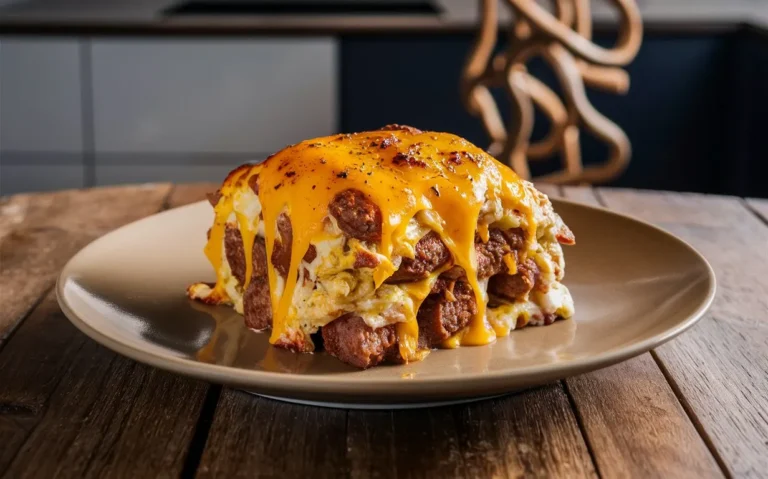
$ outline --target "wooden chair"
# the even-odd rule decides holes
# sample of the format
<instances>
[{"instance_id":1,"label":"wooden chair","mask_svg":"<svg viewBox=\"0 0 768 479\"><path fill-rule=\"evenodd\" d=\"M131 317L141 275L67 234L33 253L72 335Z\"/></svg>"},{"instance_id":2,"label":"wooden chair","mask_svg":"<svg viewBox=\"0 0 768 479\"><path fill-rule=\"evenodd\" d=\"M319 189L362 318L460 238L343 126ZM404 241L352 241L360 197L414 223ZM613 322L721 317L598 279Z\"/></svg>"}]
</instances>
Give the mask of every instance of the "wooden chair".
<instances>
[{"instance_id":1,"label":"wooden chair","mask_svg":"<svg viewBox=\"0 0 768 479\"><path fill-rule=\"evenodd\" d=\"M605 49L591 41L592 26L589 0L553 0L553 13L548 11L533 0L503 0L513 11L508 50L493 56L498 34L498 0L481 0L481 25L478 36L464 69L461 81L462 100L470 113L479 117L492 141L488 151L506 162L523 178L532 179L528 161L538 160L559 153L562 159L562 169L532 180L555 183L603 183L616 178L627 166L630 156L630 143L622 129L595 109L585 95L585 85L617 93L625 93L629 87L629 75L621 68L635 57L642 40L642 24L640 14L634 0L611 0L620 13L619 37L615 47ZM609 145L609 155L605 161L597 165L584 166L582 162L579 135L582 126ZM543 58L553 69L561 86L564 99L526 70L526 62L536 56ZM512 101L511 117L508 126L504 125L497 105L490 92L490 87L503 87ZM534 104L550 119L551 127L545 138L535 143L530 142L534 119Z\"/></svg>"}]
</instances>

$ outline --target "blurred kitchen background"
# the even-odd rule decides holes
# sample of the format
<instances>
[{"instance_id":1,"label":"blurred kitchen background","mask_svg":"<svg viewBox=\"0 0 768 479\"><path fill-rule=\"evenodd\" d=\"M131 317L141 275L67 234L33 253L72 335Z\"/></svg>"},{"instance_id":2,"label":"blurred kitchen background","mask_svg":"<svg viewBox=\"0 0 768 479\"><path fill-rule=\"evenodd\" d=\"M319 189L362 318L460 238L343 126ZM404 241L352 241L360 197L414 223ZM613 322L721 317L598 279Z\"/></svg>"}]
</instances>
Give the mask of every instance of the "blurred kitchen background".
<instances>
[{"instance_id":1,"label":"blurred kitchen background","mask_svg":"<svg viewBox=\"0 0 768 479\"><path fill-rule=\"evenodd\" d=\"M459 75L477 30L478 6L475 0L25 0L0 0L0 194L127 183L166 181L221 181L230 169L246 161L257 161L286 145L314 136L371 129L393 122L457 133L484 147L490 144L478 119L466 113L459 95ZM642 49L628 68L632 86L625 96L590 90L589 97L595 107L624 129L632 143L633 153L629 168L612 183L618 186L768 197L768 2L757 0L637 0L645 24ZM616 40L616 17L608 2L592 0L596 41L607 46ZM605 159L605 146L586 136L582 142L584 163ZM551 86L557 87L552 72L542 63L532 62L529 69ZM546 121L538 118L533 139L546 133Z\"/></svg>"}]
</instances>

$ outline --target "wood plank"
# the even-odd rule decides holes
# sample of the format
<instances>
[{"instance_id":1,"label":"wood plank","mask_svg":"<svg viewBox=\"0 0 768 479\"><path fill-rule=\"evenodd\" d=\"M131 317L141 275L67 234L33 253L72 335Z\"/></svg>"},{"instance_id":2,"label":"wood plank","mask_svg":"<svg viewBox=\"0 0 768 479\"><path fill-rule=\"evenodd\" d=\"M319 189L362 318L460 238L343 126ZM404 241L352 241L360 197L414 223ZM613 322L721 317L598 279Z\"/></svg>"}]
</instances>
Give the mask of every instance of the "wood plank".
<instances>
[{"instance_id":1,"label":"wood plank","mask_svg":"<svg viewBox=\"0 0 768 479\"><path fill-rule=\"evenodd\" d=\"M567 397L559 383L549 385L500 398L456 406L430 409L395 411L393 415L396 450L397 477L590 477L595 475L593 465ZM364 445L371 455L375 455L377 449Z\"/></svg>"},{"instance_id":2,"label":"wood plank","mask_svg":"<svg viewBox=\"0 0 768 479\"><path fill-rule=\"evenodd\" d=\"M168 208L173 208L200 201L205 200L208 193L215 192L220 185L217 183L193 183L176 185L168 199L167 204Z\"/></svg>"},{"instance_id":3,"label":"wood plank","mask_svg":"<svg viewBox=\"0 0 768 479\"><path fill-rule=\"evenodd\" d=\"M348 470L352 479L381 478L397 478L395 430L392 411L358 411L350 410L347 414L347 458L349 462ZM378 451L378 454L374 454L370 451Z\"/></svg>"},{"instance_id":4,"label":"wood plank","mask_svg":"<svg viewBox=\"0 0 768 479\"><path fill-rule=\"evenodd\" d=\"M736 198L719 197L696 194L680 194L607 189L600 189L599 194L610 208L629 213L661 226L691 243L711 262L718 279L718 293L710 311L695 328L655 351L661 365L699 430L729 474L735 477L759 477L768 471L768 394L768 357L765 353L768 346L768 274L768 227Z\"/></svg>"},{"instance_id":5,"label":"wood plank","mask_svg":"<svg viewBox=\"0 0 768 479\"><path fill-rule=\"evenodd\" d=\"M562 193L559 197L565 198L569 200L576 201L593 206L601 206L599 199L596 195L594 188L587 186L562 186Z\"/></svg>"},{"instance_id":6,"label":"wood plank","mask_svg":"<svg viewBox=\"0 0 768 479\"><path fill-rule=\"evenodd\" d=\"M146 367L114 354L81 334L62 314L52 291L22 324L0 352L0 473L1 477L100 477L118 474L142 477L180 474L207 389L206 385ZM54 278L58 268L80 245L121 224L159 210L171 188L167 184L147 187L125 187L40 195L40 202L32 194L13 198L2 206L20 205L19 222L6 221L5 239L16 236L36 238L47 261L28 258L34 252L20 243L8 251L15 262L5 273L31 263L38 270ZM35 236L36 227L56 231L55 240L67 247L48 247L51 236ZM43 282L31 282L26 287L44 289ZM10 307L20 310L25 308L12 303ZM4 213L5 220L13 216Z\"/></svg>"},{"instance_id":7,"label":"wood plank","mask_svg":"<svg viewBox=\"0 0 768 479\"><path fill-rule=\"evenodd\" d=\"M751 208L755 211L762 217L764 221L768 222L768 199L753 199L751 198L746 200L750 208Z\"/></svg>"},{"instance_id":8,"label":"wood plank","mask_svg":"<svg viewBox=\"0 0 768 479\"><path fill-rule=\"evenodd\" d=\"M595 468L567 396L559 383L550 385L503 398L497 399L501 418L491 415L483 422L484 404L471 405L470 409L481 422L474 426L477 430L490 428L495 429L502 453L505 457L506 477L596 477ZM468 455L478 461L484 461L482 439L470 434ZM469 468L471 478L475 468ZM464 422L459 418L459 425Z\"/></svg>"},{"instance_id":9,"label":"wood plank","mask_svg":"<svg viewBox=\"0 0 768 479\"><path fill-rule=\"evenodd\" d=\"M524 475L563 477L594 477L594 468L566 395L558 383L505 397L457 406L427 409L380 411L343 410L305 407L258 398L226 388L215 417L198 472L201 477L237 477L268 476L288 470L288 476L338 477L343 470L351 477L458 477L517 477Z\"/></svg>"},{"instance_id":10,"label":"wood plank","mask_svg":"<svg viewBox=\"0 0 768 479\"><path fill-rule=\"evenodd\" d=\"M290 404L262 398L243 392L225 388L222 393L198 471L198 477L339 477L346 465L346 414L344 410L321 408Z\"/></svg>"},{"instance_id":11,"label":"wood plank","mask_svg":"<svg viewBox=\"0 0 768 479\"><path fill-rule=\"evenodd\" d=\"M564 186L562 197L566 198L570 200L594 206L602 206L592 187L586 186Z\"/></svg>"},{"instance_id":12,"label":"wood plank","mask_svg":"<svg viewBox=\"0 0 768 479\"><path fill-rule=\"evenodd\" d=\"M535 188L547 195L553 197L557 197L562 195L562 187L558 185L546 183L536 183Z\"/></svg>"},{"instance_id":13,"label":"wood plank","mask_svg":"<svg viewBox=\"0 0 768 479\"><path fill-rule=\"evenodd\" d=\"M567 388L573 399L602 477L722 477L723 473L689 418L651 355L645 354L618 365L566 380Z\"/></svg>"},{"instance_id":14,"label":"wood plank","mask_svg":"<svg viewBox=\"0 0 768 479\"><path fill-rule=\"evenodd\" d=\"M86 190L72 190L41 194L24 194L0 198L0 302L3 306L0 310L0 348L4 340L47 290L52 287L61 268L70 257L89 242L117 227L156 212L170 191L170 185L157 184L138 186L102 188Z\"/></svg>"},{"instance_id":15,"label":"wood plank","mask_svg":"<svg viewBox=\"0 0 768 479\"><path fill-rule=\"evenodd\" d=\"M565 383L578 412L582 427L591 446L598 469L603 477L680 477L690 475L697 477L720 477L722 472L651 355L649 353L605 369L567 379ZM597 206L601 205L590 187L564 187L565 198Z\"/></svg>"},{"instance_id":16,"label":"wood plank","mask_svg":"<svg viewBox=\"0 0 768 479\"><path fill-rule=\"evenodd\" d=\"M76 330L59 310L52 292L22 325L0 355L0 404L4 405L0 412L0 474L4 471L4 477L102 477L117 473L138 477L152 477L160 474L177 475L182 468L206 390L203 384L141 365L108 351Z\"/></svg>"}]
</instances>

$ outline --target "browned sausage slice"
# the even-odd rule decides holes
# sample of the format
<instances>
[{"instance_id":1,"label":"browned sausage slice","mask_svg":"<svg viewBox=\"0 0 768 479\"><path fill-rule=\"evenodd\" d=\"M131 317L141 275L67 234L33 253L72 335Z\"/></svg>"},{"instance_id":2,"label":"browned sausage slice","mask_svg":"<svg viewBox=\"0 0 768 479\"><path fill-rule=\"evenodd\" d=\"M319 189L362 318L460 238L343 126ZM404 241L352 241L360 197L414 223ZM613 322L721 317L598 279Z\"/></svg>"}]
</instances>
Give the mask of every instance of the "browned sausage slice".
<instances>
[{"instance_id":1,"label":"browned sausage slice","mask_svg":"<svg viewBox=\"0 0 768 479\"><path fill-rule=\"evenodd\" d=\"M425 278L432 272L442 266L450 260L451 256L449 251L436 232L432 231L423 237L415 246L415 256L413 259L409 258L403 258L399 268L386 282L392 284L397 283L417 281Z\"/></svg>"},{"instance_id":2,"label":"browned sausage slice","mask_svg":"<svg viewBox=\"0 0 768 479\"><path fill-rule=\"evenodd\" d=\"M252 279L244 295L244 305L243 303L245 325L249 328L257 330L262 330L272 326L272 309L268 279L263 277L259 277Z\"/></svg>"},{"instance_id":3,"label":"browned sausage slice","mask_svg":"<svg viewBox=\"0 0 768 479\"><path fill-rule=\"evenodd\" d=\"M277 236L274 243L271 258L272 263L274 267L283 278L287 277L288 271L290 267L293 236L292 235L292 227L290 219L286 213L281 213L277 219Z\"/></svg>"},{"instance_id":4,"label":"browned sausage slice","mask_svg":"<svg viewBox=\"0 0 768 479\"><path fill-rule=\"evenodd\" d=\"M257 237L254 242L252 253L252 265L253 271L250 283L244 294L243 302L245 322L247 327L259 330L265 329L272 325L272 309L268 277L266 247L263 238Z\"/></svg>"},{"instance_id":5,"label":"browned sausage slice","mask_svg":"<svg viewBox=\"0 0 768 479\"><path fill-rule=\"evenodd\" d=\"M529 293L534 286L539 272L537 265L532 259L527 259L526 261L518 265L517 272L514 276L504 273L498 274L490 278L488 288L489 293L510 301L516 301L522 299L525 295Z\"/></svg>"},{"instance_id":6,"label":"browned sausage slice","mask_svg":"<svg viewBox=\"0 0 768 479\"><path fill-rule=\"evenodd\" d=\"M242 285L245 281L245 274L246 270L244 249L242 236L238 228L233 225L227 224L225 228L224 241L225 255L230 267L232 274L238 281Z\"/></svg>"},{"instance_id":7,"label":"browned sausage slice","mask_svg":"<svg viewBox=\"0 0 768 479\"><path fill-rule=\"evenodd\" d=\"M463 328L468 325L473 316L477 313L477 308L474 293L469 284L463 281L443 282L445 290L429 295L422 304L417 315L417 319L419 326L419 343L421 347L433 348L438 346L444 341ZM452 288L452 301L446 293Z\"/></svg>"},{"instance_id":8,"label":"browned sausage slice","mask_svg":"<svg viewBox=\"0 0 768 479\"><path fill-rule=\"evenodd\" d=\"M519 228L503 231L497 229L491 229L489 232L489 240L483 243L478 235L475 239L475 247L478 279L484 279L507 270L503 258L506 254L519 251L524 247L525 241L524 232Z\"/></svg>"},{"instance_id":9,"label":"browned sausage slice","mask_svg":"<svg viewBox=\"0 0 768 479\"><path fill-rule=\"evenodd\" d=\"M375 329L368 326L360 316L351 313L340 317L325 326L321 330L325 349L332 355L344 362L353 366L364 369L379 364L397 348L395 326L391 325Z\"/></svg>"},{"instance_id":10,"label":"browned sausage slice","mask_svg":"<svg viewBox=\"0 0 768 479\"><path fill-rule=\"evenodd\" d=\"M376 242L381 241L382 218L380 209L361 191L354 189L348 189L337 193L329 205L329 214L335 218L340 229L349 236L363 241Z\"/></svg>"}]
</instances>

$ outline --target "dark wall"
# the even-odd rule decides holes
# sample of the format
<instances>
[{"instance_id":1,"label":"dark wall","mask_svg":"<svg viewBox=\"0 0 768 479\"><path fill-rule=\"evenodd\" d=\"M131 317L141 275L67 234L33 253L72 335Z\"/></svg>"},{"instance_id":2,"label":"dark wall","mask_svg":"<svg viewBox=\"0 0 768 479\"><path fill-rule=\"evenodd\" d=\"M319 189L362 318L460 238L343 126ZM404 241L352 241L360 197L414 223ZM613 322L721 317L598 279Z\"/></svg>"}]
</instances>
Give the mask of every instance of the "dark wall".
<instances>
[{"instance_id":1,"label":"dark wall","mask_svg":"<svg viewBox=\"0 0 768 479\"><path fill-rule=\"evenodd\" d=\"M726 126L726 138L718 173L725 193L737 195L768 198L768 119L768 33L747 28L738 35L736 52L729 58L729 86L725 118Z\"/></svg>"},{"instance_id":2,"label":"dark wall","mask_svg":"<svg viewBox=\"0 0 768 479\"><path fill-rule=\"evenodd\" d=\"M589 97L595 107L623 128L632 142L633 156L628 170L614 185L645 188L768 196L749 180L756 167L758 153L765 159L766 146L760 135L766 120L754 112L755 107L765 113L768 78L768 40L746 32L679 36L665 35L647 35L635 61L627 68L632 80L628 95L620 96L590 90ZM389 123L405 123L422 128L455 132L482 146L488 143L478 120L466 113L459 99L458 84L461 69L472 40L471 34L393 36L353 36L342 38L341 51L341 131L356 131L374 128ZM582 136L584 162L602 161L606 153L605 147L595 139ZM529 64L532 72L551 86L556 84L552 73L542 61ZM739 173L724 174L730 158L739 158ZM539 121L533 137L541 136L547 126ZM598 37L598 43L610 44L611 37ZM762 75L762 85L755 84L755 77Z\"/></svg>"}]
</instances>

